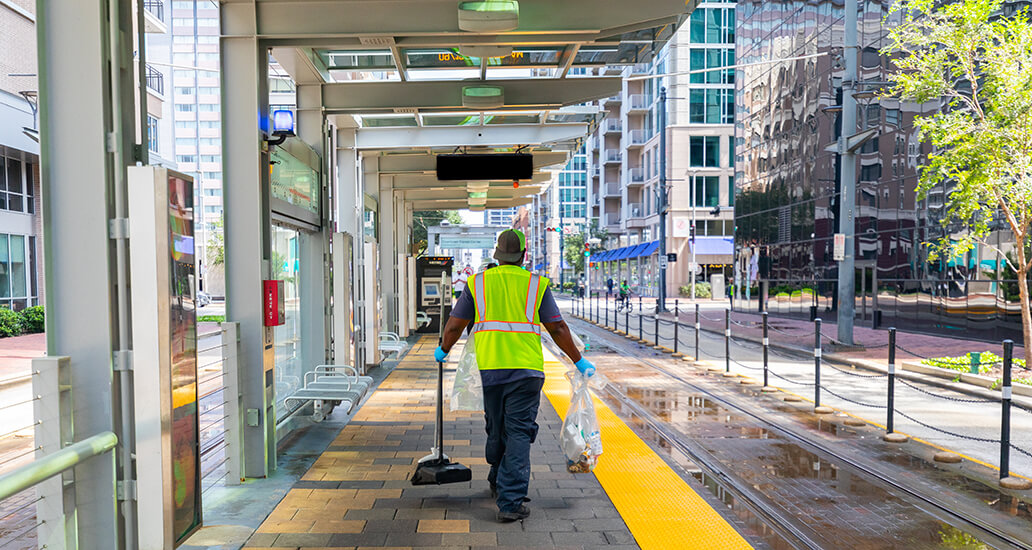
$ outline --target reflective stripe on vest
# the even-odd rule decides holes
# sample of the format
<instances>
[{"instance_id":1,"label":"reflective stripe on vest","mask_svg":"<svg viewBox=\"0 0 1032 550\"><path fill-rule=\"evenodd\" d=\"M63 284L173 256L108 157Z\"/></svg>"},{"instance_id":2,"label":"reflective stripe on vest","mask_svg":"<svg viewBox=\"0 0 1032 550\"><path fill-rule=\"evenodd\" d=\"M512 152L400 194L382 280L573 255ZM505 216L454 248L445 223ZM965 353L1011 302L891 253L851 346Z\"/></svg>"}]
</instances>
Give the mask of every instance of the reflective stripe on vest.
<instances>
[{"instance_id":1,"label":"reflective stripe on vest","mask_svg":"<svg viewBox=\"0 0 1032 550\"><path fill-rule=\"evenodd\" d=\"M481 370L504 369L518 369L543 370L543 355L541 349L541 327L537 313L548 281L517 266L500 266L488 272L479 273L470 279L471 291L475 300L476 313L472 332L476 334L474 341L477 354L478 366Z\"/></svg>"}]
</instances>

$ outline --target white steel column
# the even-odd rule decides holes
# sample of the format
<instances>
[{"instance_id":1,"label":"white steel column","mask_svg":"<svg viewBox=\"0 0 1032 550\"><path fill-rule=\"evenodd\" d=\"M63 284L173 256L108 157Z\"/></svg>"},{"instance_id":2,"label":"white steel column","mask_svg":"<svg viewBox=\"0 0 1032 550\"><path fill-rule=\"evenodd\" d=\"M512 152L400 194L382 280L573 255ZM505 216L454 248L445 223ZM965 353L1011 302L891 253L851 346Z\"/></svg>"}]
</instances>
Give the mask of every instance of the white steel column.
<instances>
[{"instance_id":1,"label":"white steel column","mask_svg":"<svg viewBox=\"0 0 1032 550\"><path fill-rule=\"evenodd\" d=\"M115 212L115 186L124 191L125 162L115 162L113 150L120 154L135 136L126 131L136 118L131 94L124 103L113 104L114 90L125 91L126 83L111 80L117 72L123 80L130 65L111 71L112 36L131 37L131 16L125 16L128 5L98 0L51 0L37 4L38 61L41 150L41 172L47 352L50 357L67 356L71 357L71 385L82 398L74 401L74 440L80 440L108 430L119 434L119 446L129 443L121 436L130 425L120 426L119 397L114 387L113 352L118 346L118 305L116 284L115 245L109 232ZM121 525L123 517L115 503L117 477L110 460L89 460L74 469L78 548L127 548ZM132 59L131 48L121 48L125 59ZM122 25L110 25L112 13ZM42 495L60 502L61 495Z\"/></svg>"},{"instance_id":2,"label":"white steel column","mask_svg":"<svg viewBox=\"0 0 1032 550\"><path fill-rule=\"evenodd\" d=\"M334 323L335 327L334 352L335 360L339 363L346 357L349 363L358 368L364 364L364 349L357 344L357 336L351 330L360 330L365 313L359 305L363 291L361 270L355 267L360 266L363 253L362 220L363 206L359 175L359 160L356 147L356 128L342 126L351 117L338 117L336 135L336 173L331 176L335 179L334 190L334 202L329 206L335 210L336 231L351 236L350 247L334 246L334 253L345 252L348 247L351 253L349 258L334 258L335 274L339 278L339 270L346 266L350 271L350 284L346 297L334 292ZM340 323L348 323L348 331L341 330ZM338 302L343 299L351 301L348 305ZM341 341L340 335L349 336L345 341ZM335 287L340 288L337 283L335 278Z\"/></svg>"},{"instance_id":3,"label":"white steel column","mask_svg":"<svg viewBox=\"0 0 1032 550\"><path fill-rule=\"evenodd\" d=\"M329 279L329 236L332 231L329 214L329 203L326 198L328 177L326 156L327 140L327 123L321 112L321 86L304 85L297 88L297 136L311 146L320 157L319 199L321 206L321 217L320 230L315 233L301 233L299 244L300 275L301 353L302 364L309 369L328 362L327 331L330 321L329 293L327 287Z\"/></svg>"},{"instance_id":4,"label":"white steel column","mask_svg":"<svg viewBox=\"0 0 1032 550\"><path fill-rule=\"evenodd\" d=\"M378 243L380 258L380 273L381 283L380 287L384 306L384 318L381 327L388 327L386 330L398 332L398 300L397 283L398 279L396 243L395 238L397 210L393 176L378 175L379 191L378 211L379 233Z\"/></svg>"},{"instance_id":5,"label":"white steel column","mask_svg":"<svg viewBox=\"0 0 1032 550\"><path fill-rule=\"evenodd\" d=\"M268 130L267 77L268 63L266 50L260 46L255 31L257 25L254 6L249 3L224 3L221 10L221 65L223 160L223 180L227 319L239 324L238 364L245 421L242 434L244 477L266 477L275 466L275 439L274 386L271 371L274 352L271 346L271 331L263 327L262 280L270 274L268 260L271 256L269 197L269 175L262 130Z\"/></svg>"}]
</instances>

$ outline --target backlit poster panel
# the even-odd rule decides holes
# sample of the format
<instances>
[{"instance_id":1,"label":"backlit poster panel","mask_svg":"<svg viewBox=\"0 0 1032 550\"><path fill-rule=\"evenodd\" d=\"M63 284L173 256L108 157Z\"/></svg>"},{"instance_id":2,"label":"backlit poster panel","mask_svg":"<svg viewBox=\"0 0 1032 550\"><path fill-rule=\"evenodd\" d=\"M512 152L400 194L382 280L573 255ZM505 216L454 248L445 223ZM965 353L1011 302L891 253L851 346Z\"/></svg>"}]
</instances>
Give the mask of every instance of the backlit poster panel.
<instances>
[{"instance_id":1,"label":"backlit poster panel","mask_svg":"<svg viewBox=\"0 0 1032 550\"><path fill-rule=\"evenodd\" d=\"M168 179L170 275L170 333L172 412L171 441L172 459L173 533L177 546L201 524L201 478L199 448L199 420L197 386L197 344L194 282L195 278L195 258L193 192L193 183L170 174Z\"/></svg>"}]
</instances>

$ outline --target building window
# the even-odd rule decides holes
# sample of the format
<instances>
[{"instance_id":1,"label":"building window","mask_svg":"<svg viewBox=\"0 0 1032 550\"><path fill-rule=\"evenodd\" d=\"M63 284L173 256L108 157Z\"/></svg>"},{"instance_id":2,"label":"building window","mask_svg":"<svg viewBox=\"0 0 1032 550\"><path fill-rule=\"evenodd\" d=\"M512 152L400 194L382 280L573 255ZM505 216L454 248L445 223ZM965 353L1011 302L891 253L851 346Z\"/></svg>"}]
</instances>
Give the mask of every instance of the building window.
<instances>
[{"instance_id":1,"label":"building window","mask_svg":"<svg viewBox=\"0 0 1032 550\"><path fill-rule=\"evenodd\" d=\"M735 165L735 139L733 135L728 136L728 166L733 169Z\"/></svg>"},{"instance_id":2,"label":"building window","mask_svg":"<svg viewBox=\"0 0 1032 550\"><path fill-rule=\"evenodd\" d=\"M220 122L217 120L213 121L200 121L199 126L203 129L216 129L220 128Z\"/></svg>"},{"instance_id":3,"label":"building window","mask_svg":"<svg viewBox=\"0 0 1032 550\"><path fill-rule=\"evenodd\" d=\"M719 205L719 176L695 176L695 207L714 207Z\"/></svg>"},{"instance_id":4,"label":"building window","mask_svg":"<svg viewBox=\"0 0 1032 550\"><path fill-rule=\"evenodd\" d=\"M690 166L697 167L719 167L719 144L720 140L719 136L690 136Z\"/></svg>"},{"instance_id":5,"label":"building window","mask_svg":"<svg viewBox=\"0 0 1032 550\"><path fill-rule=\"evenodd\" d=\"M718 70L711 70L734 65L735 61L734 49L718 48L691 48L690 53L690 71L709 70L704 73L694 73L690 75L690 83L734 84L734 69Z\"/></svg>"},{"instance_id":6,"label":"building window","mask_svg":"<svg viewBox=\"0 0 1032 550\"><path fill-rule=\"evenodd\" d=\"M195 112L195 105L190 103L176 103L175 107L177 112Z\"/></svg>"},{"instance_id":7,"label":"building window","mask_svg":"<svg viewBox=\"0 0 1032 550\"><path fill-rule=\"evenodd\" d=\"M35 245L34 238L21 235L0 234L0 307L5 307L17 311L35 303L35 291L37 287L35 279L35 251L27 249L29 245Z\"/></svg>"},{"instance_id":8,"label":"building window","mask_svg":"<svg viewBox=\"0 0 1032 550\"><path fill-rule=\"evenodd\" d=\"M716 44L720 43L729 44L735 44L735 8L697 8L691 13L690 24L690 42L696 44Z\"/></svg>"},{"instance_id":9,"label":"building window","mask_svg":"<svg viewBox=\"0 0 1032 550\"><path fill-rule=\"evenodd\" d=\"M176 162L182 164L189 164L196 163L196 155L176 155Z\"/></svg>"},{"instance_id":10,"label":"building window","mask_svg":"<svg viewBox=\"0 0 1032 550\"><path fill-rule=\"evenodd\" d=\"M689 94L689 123L717 124L734 124L734 89L690 89Z\"/></svg>"},{"instance_id":11,"label":"building window","mask_svg":"<svg viewBox=\"0 0 1032 550\"><path fill-rule=\"evenodd\" d=\"M215 171L213 172L203 172L203 179L207 181L222 181L222 172Z\"/></svg>"},{"instance_id":12,"label":"building window","mask_svg":"<svg viewBox=\"0 0 1032 550\"><path fill-rule=\"evenodd\" d=\"M200 104L198 109L202 112L219 112L219 104L215 104Z\"/></svg>"},{"instance_id":13,"label":"building window","mask_svg":"<svg viewBox=\"0 0 1032 550\"><path fill-rule=\"evenodd\" d=\"M892 125L896 126L900 126L901 120L901 113L900 109L886 109L885 113L886 123Z\"/></svg>"},{"instance_id":14,"label":"building window","mask_svg":"<svg viewBox=\"0 0 1032 550\"><path fill-rule=\"evenodd\" d=\"M147 117L147 127L148 147L149 151L157 152L159 148L158 143L158 119L149 115Z\"/></svg>"},{"instance_id":15,"label":"building window","mask_svg":"<svg viewBox=\"0 0 1032 550\"><path fill-rule=\"evenodd\" d=\"M216 163L221 161L218 155L201 155L200 157L202 163Z\"/></svg>"},{"instance_id":16,"label":"building window","mask_svg":"<svg viewBox=\"0 0 1032 550\"><path fill-rule=\"evenodd\" d=\"M32 173L32 165L16 158L0 156L0 209L16 212L21 212L30 214L34 213L34 205L32 197L33 188Z\"/></svg>"}]
</instances>

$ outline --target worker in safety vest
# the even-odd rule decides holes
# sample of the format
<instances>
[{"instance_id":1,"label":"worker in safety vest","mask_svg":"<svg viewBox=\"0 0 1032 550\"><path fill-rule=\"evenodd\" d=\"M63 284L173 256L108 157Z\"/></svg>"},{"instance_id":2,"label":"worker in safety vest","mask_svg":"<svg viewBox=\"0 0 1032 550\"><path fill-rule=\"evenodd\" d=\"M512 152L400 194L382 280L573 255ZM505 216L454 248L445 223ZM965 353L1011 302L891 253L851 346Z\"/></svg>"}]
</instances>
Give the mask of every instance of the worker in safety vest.
<instances>
[{"instance_id":1,"label":"worker in safety vest","mask_svg":"<svg viewBox=\"0 0 1032 550\"><path fill-rule=\"evenodd\" d=\"M521 267L526 252L525 237L519 230L506 230L499 235L494 254L500 265L470 278L466 288L455 304L444 330L442 343L435 351L435 359L443 361L472 318L475 350L483 387L487 438L485 454L491 469L487 479L498 507L497 520L506 522L525 519L530 512L525 504L531 470L530 447L539 431L536 421L545 376L541 336L542 325L561 349L574 361L578 370L588 376L594 375L595 367L580 354L548 288L549 279L532 274Z\"/></svg>"}]
</instances>

